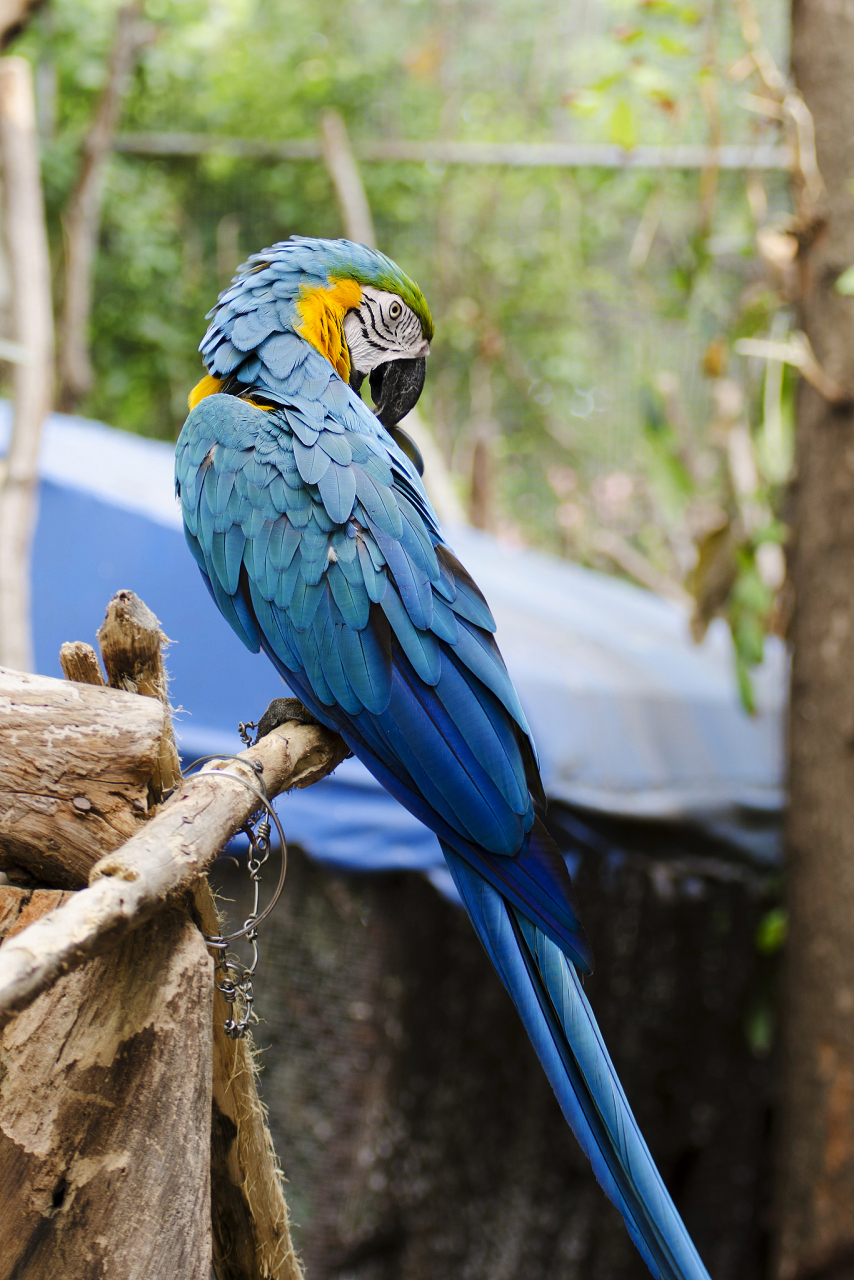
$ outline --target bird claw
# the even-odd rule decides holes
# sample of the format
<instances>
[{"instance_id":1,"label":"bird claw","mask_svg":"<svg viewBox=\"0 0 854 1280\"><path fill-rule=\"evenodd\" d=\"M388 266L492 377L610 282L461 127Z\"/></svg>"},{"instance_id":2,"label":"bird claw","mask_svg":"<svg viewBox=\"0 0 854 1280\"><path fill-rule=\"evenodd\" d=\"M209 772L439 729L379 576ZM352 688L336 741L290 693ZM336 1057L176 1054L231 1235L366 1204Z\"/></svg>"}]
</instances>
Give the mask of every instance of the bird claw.
<instances>
[{"instance_id":1,"label":"bird claw","mask_svg":"<svg viewBox=\"0 0 854 1280\"><path fill-rule=\"evenodd\" d=\"M240 727L244 729L257 728L254 745L276 728L289 722L295 722L308 725L320 724L297 698L275 698L269 705L258 721L257 726L253 724L246 724Z\"/></svg>"}]
</instances>

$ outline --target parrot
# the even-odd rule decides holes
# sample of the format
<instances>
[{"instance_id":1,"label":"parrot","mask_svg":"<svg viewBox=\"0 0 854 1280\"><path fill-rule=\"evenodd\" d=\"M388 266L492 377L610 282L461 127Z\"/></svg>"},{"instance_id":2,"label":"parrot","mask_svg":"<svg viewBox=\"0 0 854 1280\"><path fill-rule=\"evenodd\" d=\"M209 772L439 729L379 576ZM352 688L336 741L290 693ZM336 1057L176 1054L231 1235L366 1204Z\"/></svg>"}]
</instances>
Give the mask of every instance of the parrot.
<instances>
[{"instance_id":1,"label":"parrot","mask_svg":"<svg viewBox=\"0 0 854 1280\"><path fill-rule=\"evenodd\" d=\"M399 424L420 398L435 325L421 289L385 254L354 242L294 236L250 257L215 304L199 349L207 373L189 395L189 412L177 442L175 479L187 543L217 608L250 651L263 653L314 720L334 731L391 795L435 833L473 927L518 1011L569 1125L653 1276L661 1280L709 1280L639 1129L582 987L593 961L567 864L544 824L546 804L531 730L494 638L496 625L486 599L445 540L422 481L423 465L416 446ZM360 395L368 378L374 409Z\"/></svg>"}]
</instances>

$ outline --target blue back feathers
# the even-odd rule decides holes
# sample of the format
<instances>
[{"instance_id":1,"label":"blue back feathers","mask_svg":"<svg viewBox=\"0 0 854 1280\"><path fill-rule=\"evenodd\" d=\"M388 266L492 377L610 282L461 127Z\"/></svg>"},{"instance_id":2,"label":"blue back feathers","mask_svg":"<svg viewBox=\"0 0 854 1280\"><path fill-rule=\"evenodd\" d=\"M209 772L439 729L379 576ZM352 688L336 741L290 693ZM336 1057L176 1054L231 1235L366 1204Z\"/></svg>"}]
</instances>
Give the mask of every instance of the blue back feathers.
<instances>
[{"instance_id":1,"label":"blue back feathers","mask_svg":"<svg viewBox=\"0 0 854 1280\"><path fill-rule=\"evenodd\" d=\"M385 787L438 834L471 919L518 1008L572 1128L654 1274L666 1280L709 1280L642 1141L578 981L593 965L569 875L539 816L545 803L526 719L493 638L495 622L480 591L445 543L419 475L372 412L319 352L295 331L300 290L342 276L398 292L420 314L426 337L433 325L418 289L384 256L348 242L297 239L254 256L241 276L221 295L201 347L206 367L221 385L192 409L177 443L176 476L188 544L222 614L251 651L264 650L294 692L321 722L338 731Z\"/></svg>"}]
</instances>

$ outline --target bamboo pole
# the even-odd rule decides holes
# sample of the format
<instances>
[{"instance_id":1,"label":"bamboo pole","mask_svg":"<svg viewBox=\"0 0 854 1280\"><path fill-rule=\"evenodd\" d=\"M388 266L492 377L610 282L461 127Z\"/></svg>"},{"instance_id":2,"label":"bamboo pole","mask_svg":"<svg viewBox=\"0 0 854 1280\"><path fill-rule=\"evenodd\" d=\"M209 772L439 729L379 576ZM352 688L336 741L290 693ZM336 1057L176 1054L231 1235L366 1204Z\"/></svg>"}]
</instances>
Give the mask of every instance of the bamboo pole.
<instances>
[{"instance_id":1,"label":"bamboo pole","mask_svg":"<svg viewBox=\"0 0 854 1280\"><path fill-rule=\"evenodd\" d=\"M0 151L2 155L5 228L11 266L15 339L24 349L24 358L14 369L14 411L11 440L0 482L0 665L31 671L33 662L30 610L30 555L36 508L37 465L42 423L51 406L53 383L53 329L48 248L40 174L32 75L29 63L21 57L0 58Z\"/></svg>"},{"instance_id":2,"label":"bamboo pole","mask_svg":"<svg viewBox=\"0 0 854 1280\"><path fill-rule=\"evenodd\" d=\"M714 164L718 169L742 171L790 170L794 162L791 148L774 145L723 145L716 150L704 145L638 146L630 150L611 144L480 142L445 140L380 139L353 142L354 157L363 162L522 167L701 170ZM240 158L294 161L315 161L324 159L322 142L314 138L277 141L177 131L173 132L129 132L116 135L114 149L129 154L187 156L223 154Z\"/></svg>"},{"instance_id":3,"label":"bamboo pole","mask_svg":"<svg viewBox=\"0 0 854 1280\"><path fill-rule=\"evenodd\" d=\"M321 143L323 159L334 185L347 236L350 240L375 249L377 244L370 207L343 117L336 110L327 110L321 118Z\"/></svg>"}]
</instances>

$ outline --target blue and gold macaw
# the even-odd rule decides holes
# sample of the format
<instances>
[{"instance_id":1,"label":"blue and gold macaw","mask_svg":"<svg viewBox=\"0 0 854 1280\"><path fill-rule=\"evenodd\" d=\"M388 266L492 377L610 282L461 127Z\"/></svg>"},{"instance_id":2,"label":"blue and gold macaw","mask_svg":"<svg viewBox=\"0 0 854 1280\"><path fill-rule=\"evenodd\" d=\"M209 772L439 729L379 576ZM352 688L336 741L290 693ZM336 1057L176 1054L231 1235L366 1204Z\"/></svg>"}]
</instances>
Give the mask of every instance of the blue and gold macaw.
<instances>
[{"instance_id":1,"label":"blue and gold macaw","mask_svg":"<svg viewBox=\"0 0 854 1280\"><path fill-rule=\"evenodd\" d=\"M208 373L190 395L190 411L177 445L176 477L187 541L217 606L250 651L263 649L289 687L318 721L336 731L388 791L438 835L447 863L475 929L521 1016L570 1125L654 1276L667 1280L709 1280L641 1136L581 985L593 962L566 864L543 824L545 800L528 724L493 637L495 623L483 595L446 544L420 478L417 451L397 425L419 397L434 323L420 289L385 255L346 241L294 238L252 257L218 301L200 348ZM372 413L358 392L368 376L375 406Z\"/></svg>"}]
</instances>

